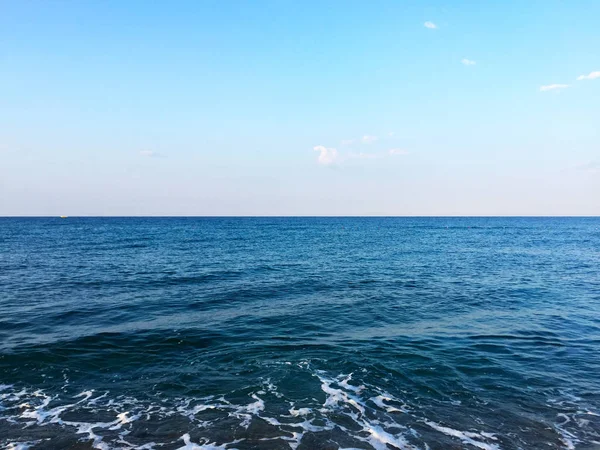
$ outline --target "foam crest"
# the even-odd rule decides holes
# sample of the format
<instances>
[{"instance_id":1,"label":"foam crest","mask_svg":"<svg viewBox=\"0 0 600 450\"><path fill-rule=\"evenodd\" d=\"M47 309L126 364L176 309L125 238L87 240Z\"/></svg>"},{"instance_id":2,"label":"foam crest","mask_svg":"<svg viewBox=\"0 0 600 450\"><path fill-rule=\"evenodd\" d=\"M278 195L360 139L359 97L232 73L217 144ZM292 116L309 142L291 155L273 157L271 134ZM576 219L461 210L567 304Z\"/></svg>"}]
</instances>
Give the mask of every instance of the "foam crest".
<instances>
[{"instance_id":1,"label":"foam crest","mask_svg":"<svg viewBox=\"0 0 600 450\"><path fill-rule=\"evenodd\" d=\"M368 443L376 450L389 450L388 445L401 449L417 449L418 447L411 445L401 432L394 433L389 430L384 429L380 421L369 417L367 413L368 407L365 401L356 395L366 389L364 385L358 386L350 385L351 375L334 379L325 376L323 372L317 371L316 375L321 382L321 388L326 395L326 399L321 412L326 413L333 412L337 409L342 409L341 413L352 419L356 425L360 426L362 431L368 438L356 433L355 438ZM375 398L374 404L387 412L388 406L383 403L384 397L391 401L391 398L380 395L371 398ZM399 425L391 423L394 428L399 429ZM371 411L371 414L376 416L376 411Z\"/></svg>"},{"instance_id":2,"label":"foam crest","mask_svg":"<svg viewBox=\"0 0 600 450\"><path fill-rule=\"evenodd\" d=\"M394 435L386 431L381 426L363 421L363 429L369 433L370 437L366 439L361 439L369 443L377 450L389 450L388 444L389 444L403 450L406 449L416 449L417 447L410 445L406 439L401 435Z\"/></svg>"},{"instance_id":3,"label":"foam crest","mask_svg":"<svg viewBox=\"0 0 600 450\"><path fill-rule=\"evenodd\" d=\"M453 429L449 427L442 426L432 421L425 421L424 423L435 430L447 435L460 439L463 443L468 444L483 450L498 450L501 448L496 444L490 444L485 442L485 439L496 439L493 435L489 434L476 433L472 432L465 432Z\"/></svg>"},{"instance_id":4,"label":"foam crest","mask_svg":"<svg viewBox=\"0 0 600 450\"><path fill-rule=\"evenodd\" d=\"M290 415L294 417L305 416L307 416L309 413L310 415L311 409L309 408L302 408L296 409L292 407L289 411Z\"/></svg>"},{"instance_id":5,"label":"foam crest","mask_svg":"<svg viewBox=\"0 0 600 450\"><path fill-rule=\"evenodd\" d=\"M190 435L187 433L180 438L184 441L184 446L178 448L177 450L223 450L225 449L236 450L232 447L228 447L228 445L234 444L240 441L235 441L230 443L219 445L215 443L201 444L196 444L191 441Z\"/></svg>"},{"instance_id":6,"label":"foam crest","mask_svg":"<svg viewBox=\"0 0 600 450\"><path fill-rule=\"evenodd\" d=\"M341 385L339 381L323 376L321 372L317 372L317 376L321 382L321 389L327 394L327 398L323 406L325 412L329 408L335 407L341 404L345 404L350 405L363 414L365 413L365 404L357 397L344 391L343 389L331 387L333 383ZM353 388L352 390L356 392Z\"/></svg>"},{"instance_id":7,"label":"foam crest","mask_svg":"<svg viewBox=\"0 0 600 450\"><path fill-rule=\"evenodd\" d=\"M378 395L370 398L371 403L372 402L380 408L390 413L393 412L397 412L408 413L407 409L403 407L399 408L394 407L387 404L384 402L390 402L394 401L398 401L388 394L389 395Z\"/></svg>"}]
</instances>

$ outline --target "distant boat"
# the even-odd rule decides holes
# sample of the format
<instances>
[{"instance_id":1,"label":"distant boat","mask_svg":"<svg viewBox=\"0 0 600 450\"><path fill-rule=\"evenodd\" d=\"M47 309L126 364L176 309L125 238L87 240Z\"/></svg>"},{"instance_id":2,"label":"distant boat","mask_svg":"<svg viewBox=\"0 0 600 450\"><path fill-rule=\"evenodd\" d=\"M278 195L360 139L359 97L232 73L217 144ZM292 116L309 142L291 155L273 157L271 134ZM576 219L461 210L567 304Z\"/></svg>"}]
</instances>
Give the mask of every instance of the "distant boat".
<instances>
[{"instance_id":1,"label":"distant boat","mask_svg":"<svg viewBox=\"0 0 600 450\"><path fill-rule=\"evenodd\" d=\"M60 218L62 219L66 219L68 216L61 215Z\"/></svg>"}]
</instances>

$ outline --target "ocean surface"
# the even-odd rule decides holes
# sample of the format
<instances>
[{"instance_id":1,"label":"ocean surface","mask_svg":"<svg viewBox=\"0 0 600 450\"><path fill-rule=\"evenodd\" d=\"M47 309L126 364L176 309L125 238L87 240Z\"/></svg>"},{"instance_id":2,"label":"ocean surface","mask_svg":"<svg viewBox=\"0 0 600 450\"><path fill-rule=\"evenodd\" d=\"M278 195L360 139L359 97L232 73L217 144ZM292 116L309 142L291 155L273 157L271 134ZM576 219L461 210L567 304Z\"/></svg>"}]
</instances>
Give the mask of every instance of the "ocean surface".
<instances>
[{"instance_id":1,"label":"ocean surface","mask_svg":"<svg viewBox=\"0 0 600 450\"><path fill-rule=\"evenodd\" d=\"M0 448L11 449L468 449L600 449L600 218L0 218Z\"/></svg>"}]
</instances>

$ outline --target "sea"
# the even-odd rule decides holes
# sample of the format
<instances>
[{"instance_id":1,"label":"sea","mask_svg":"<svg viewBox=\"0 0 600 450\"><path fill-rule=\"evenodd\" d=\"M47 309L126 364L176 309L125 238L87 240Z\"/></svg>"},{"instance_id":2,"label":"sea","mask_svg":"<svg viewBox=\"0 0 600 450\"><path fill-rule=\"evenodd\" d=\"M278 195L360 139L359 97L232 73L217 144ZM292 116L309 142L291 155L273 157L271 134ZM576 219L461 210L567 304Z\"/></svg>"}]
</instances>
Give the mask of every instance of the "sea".
<instances>
[{"instance_id":1,"label":"sea","mask_svg":"<svg viewBox=\"0 0 600 450\"><path fill-rule=\"evenodd\" d=\"M0 218L0 449L154 449L158 450L273 449L485 449L600 449L600 218L370 217L328 217L58 218Z\"/></svg>"}]
</instances>

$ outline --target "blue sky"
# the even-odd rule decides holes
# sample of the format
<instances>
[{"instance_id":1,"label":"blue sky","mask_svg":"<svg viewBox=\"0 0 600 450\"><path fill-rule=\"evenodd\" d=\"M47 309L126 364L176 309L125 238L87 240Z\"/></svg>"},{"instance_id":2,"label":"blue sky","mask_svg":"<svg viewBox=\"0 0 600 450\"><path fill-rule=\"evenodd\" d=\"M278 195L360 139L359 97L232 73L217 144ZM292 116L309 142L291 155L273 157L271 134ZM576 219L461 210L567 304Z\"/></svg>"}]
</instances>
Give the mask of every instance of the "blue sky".
<instances>
[{"instance_id":1,"label":"blue sky","mask_svg":"<svg viewBox=\"0 0 600 450\"><path fill-rule=\"evenodd\" d=\"M600 215L600 37L598 1L515 1L495 2L451 1L355 1L226 1L0 1L0 215Z\"/></svg>"}]
</instances>

